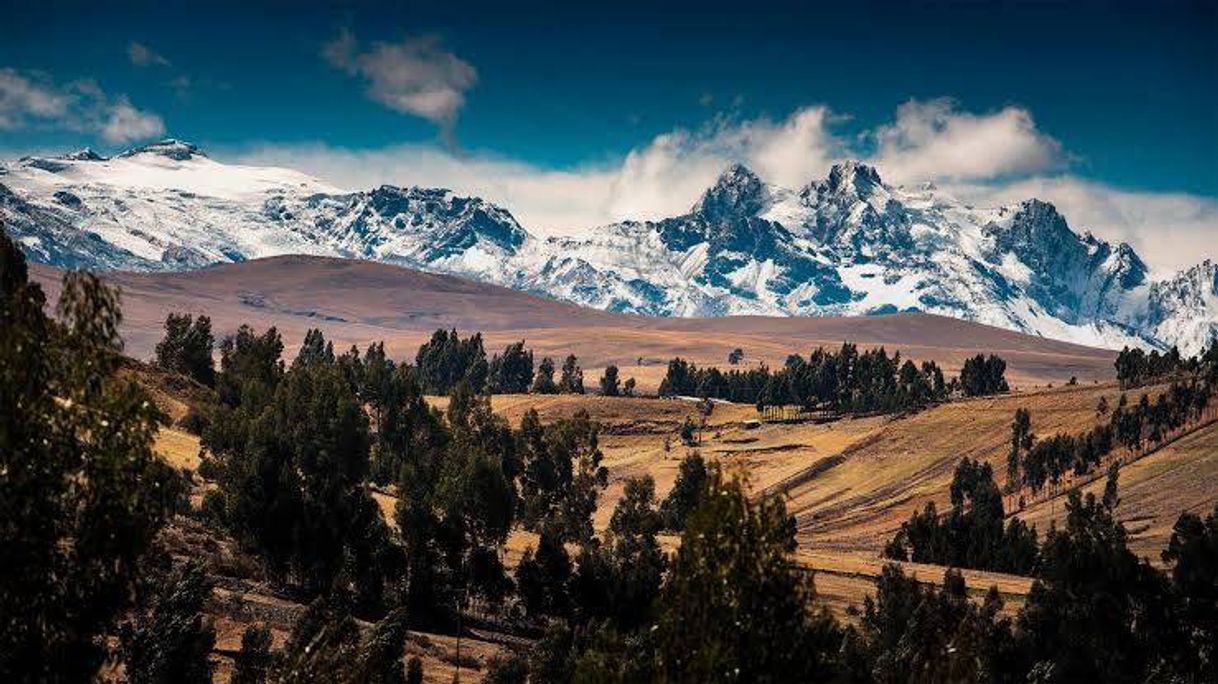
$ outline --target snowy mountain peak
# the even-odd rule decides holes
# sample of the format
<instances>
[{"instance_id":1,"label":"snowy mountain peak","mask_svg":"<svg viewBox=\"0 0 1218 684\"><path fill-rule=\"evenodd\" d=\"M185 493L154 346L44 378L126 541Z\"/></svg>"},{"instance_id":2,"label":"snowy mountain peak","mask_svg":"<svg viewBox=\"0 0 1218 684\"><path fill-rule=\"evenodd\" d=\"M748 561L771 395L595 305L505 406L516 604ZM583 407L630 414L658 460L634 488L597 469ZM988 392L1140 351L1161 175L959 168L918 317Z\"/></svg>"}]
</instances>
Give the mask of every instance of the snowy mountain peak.
<instances>
[{"instance_id":1,"label":"snowy mountain peak","mask_svg":"<svg viewBox=\"0 0 1218 684\"><path fill-rule=\"evenodd\" d=\"M759 214L764 207L766 199L766 188L761 179L753 172L742 164L737 163L732 165L720 175L714 186L707 190L692 209L692 213L714 223L750 217Z\"/></svg>"},{"instance_id":2,"label":"snowy mountain peak","mask_svg":"<svg viewBox=\"0 0 1218 684\"><path fill-rule=\"evenodd\" d=\"M504 208L476 197L462 197L450 190L386 185L362 191L343 190L291 169L226 164L207 157L192 144L171 138L106 159L87 150L59 157L31 157L0 164L0 220L33 261L69 268L172 270L285 254L312 254L366 259L461 275L600 308L651 315L856 315L903 311L924 311L1095 346L1178 346L1185 355L1198 352L1218 330L1218 266L1208 261L1168 279L1150 282L1146 266L1132 247L1074 231L1053 205L1038 200L981 210L927 189L886 186L875 169L858 161L835 164L826 176L797 191L770 185L739 163L726 169L688 213L659 220L613 224L579 236L536 238Z\"/></svg>"},{"instance_id":3,"label":"snowy mountain peak","mask_svg":"<svg viewBox=\"0 0 1218 684\"><path fill-rule=\"evenodd\" d=\"M866 197L875 188L883 185L877 170L873 167L858 161L852 160L833 164L824 185L831 192L838 194L850 194L860 197Z\"/></svg>"},{"instance_id":4,"label":"snowy mountain peak","mask_svg":"<svg viewBox=\"0 0 1218 684\"><path fill-rule=\"evenodd\" d=\"M171 138L134 148L118 155L122 158L128 158L146 155L156 155L176 161L186 161L196 157L207 157L195 144L176 139Z\"/></svg>"},{"instance_id":5,"label":"snowy mountain peak","mask_svg":"<svg viewBox=\"0 0 1218 684\"><path fill-rule=\"evenodd\" d=\"M89 147L88 147L66 154L61 158L72 161L104 161L106 158L100 155Z\"/></svg>"}]
</instances>

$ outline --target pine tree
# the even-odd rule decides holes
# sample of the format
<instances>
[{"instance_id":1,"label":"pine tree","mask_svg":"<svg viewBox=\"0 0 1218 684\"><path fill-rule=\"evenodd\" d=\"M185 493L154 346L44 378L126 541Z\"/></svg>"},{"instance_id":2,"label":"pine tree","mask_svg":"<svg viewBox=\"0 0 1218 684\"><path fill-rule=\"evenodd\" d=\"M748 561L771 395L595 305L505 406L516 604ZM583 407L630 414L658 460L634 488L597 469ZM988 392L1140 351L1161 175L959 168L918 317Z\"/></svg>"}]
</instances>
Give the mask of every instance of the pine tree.
<instances>
[{"instance_id":1,"label":"pine tree","mask_svg":"<svg viewBox=\"0 0 1218 684\"><path fill-rule=\"evenodd\" d=\"M584 394L583 376L582 371L578 365L578 361L576 356L572 354L566 357L562 366L559 384L559 391L562 393L567 393Z\"/></svg>"}]
</instances>

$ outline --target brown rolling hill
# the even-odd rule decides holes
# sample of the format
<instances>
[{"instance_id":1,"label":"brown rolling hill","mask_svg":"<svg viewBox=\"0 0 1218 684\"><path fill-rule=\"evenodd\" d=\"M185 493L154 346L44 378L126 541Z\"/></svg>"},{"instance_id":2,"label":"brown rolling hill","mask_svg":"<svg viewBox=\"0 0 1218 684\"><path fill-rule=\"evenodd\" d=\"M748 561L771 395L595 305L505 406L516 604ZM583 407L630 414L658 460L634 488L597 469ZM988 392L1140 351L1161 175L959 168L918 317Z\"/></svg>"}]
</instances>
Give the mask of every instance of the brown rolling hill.
<instances>
[{"instance_id":1,"label":"brown rolling hill","mask_svg":"<svg viewBox=\"0 0 1218 684\"><path fill-rule=\"evenodd\" d=\"M484 332L489 352L522 338L540 355L578 354L588 376L594 378L605 365L616 364L645 391L657 388L667 360L679 355L701 364L725 365L727 352L739 346L747 353L745 363L781 364L791 352L806 353L817 345L836 346L847 340L866 346L885 346L917 360L933 359L949 370L956 370L966 357L980 351L1000 354L1009 363L1008 378L1017 386L1066 382L1072 375L1087 383L1112 377L1114 353L945 317L922 314L900 314L866 317L777 318L773 317L656 318L599 311L483 283L371 262L302 256L285 256L175 273L108 273L105 278L122 288L125 318L123 329L128 354L137 358L150 358L167 314L175 311L209 314L218 338L246 322L259 329L275 324L284 335L289 356L309 328L319 328L340 348L383 340L391 356L410 359L419 345L438 327ZM32 274L52 296L58 291L61 271L33 265Z\"/></svg>"}]
</instances>

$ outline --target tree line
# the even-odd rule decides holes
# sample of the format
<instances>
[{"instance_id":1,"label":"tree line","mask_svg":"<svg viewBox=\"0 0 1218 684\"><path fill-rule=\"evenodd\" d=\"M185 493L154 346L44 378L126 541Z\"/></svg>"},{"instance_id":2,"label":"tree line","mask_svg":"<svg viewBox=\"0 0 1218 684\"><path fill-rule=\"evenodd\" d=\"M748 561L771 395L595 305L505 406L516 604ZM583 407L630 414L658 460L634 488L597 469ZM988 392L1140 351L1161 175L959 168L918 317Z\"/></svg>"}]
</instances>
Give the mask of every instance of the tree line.
<instances>
[{"instance_id":1,"label":"tree line","mask_svg":"<svg viewBox=\"0 0 1218 684\"><path fill-rule=\"evenodd\" d=\"M768 406L795 405L807 410L821 409L844 412L895 412L917 409L946 399L953 393L975 396L1007 391L1004 361L998 357L979 355L966 361L959 377L947 382L941 369L932 361L924 361L920 366L896 353L890 357L883 347L860 351L855 344L845 342L837 352L818 348L806 357L795 354L789 355L782 369L773 372L764 365L746 370L732 369L725 373L714 367L701 368L681 358L671 359L660 387L661 396L694 396L754 404L761 410Z\"/></svg>"},{"instance_id":2,"label":"tree line","mask_svg":"<svg viewBox=\"0 0 1218 684\"><path fill-rule=\"evenodd\" d=\"M1026 486L1037 494L1048 484L1056 487L1066 473L1072 471L1077 475L1086 475L1116 448L1123 447L1131 454L1159 446L1173 432L1200 419L1213 397L1215 387L1206 377L1192 377L1173 380L1170 386L1152 401L1149 394L1144 393L1136 404L1130 404L1126 394L1122 393L1115 408L1110 408L1103 398L1097 407L1097 415L1108 415L1106 421L1078 434L1058 434L1038 440L1032 432L1031 416L1026 409L1018 409L1012 423L1012 437L1007 462L1007 489L1013 493Z\"/></svg>"},{"instance_id":3,"label":"tree line","mask_svg":"<svg viewBox=\"0 0 1218 684\"><path fill-rule=\"evenodd\" d=\"M1218 339L1211 341L1211 345L1196 356L1184 358L1175 346L1165 353L1153 350L1148 353L1139 348L1124 347L1119 353L1115 362L1117 377L1123 390L1163 381L1179 375L1190 375L1195 376L1202 372L1215 373L1218 368Z\"/></svg>"}]
</instances>

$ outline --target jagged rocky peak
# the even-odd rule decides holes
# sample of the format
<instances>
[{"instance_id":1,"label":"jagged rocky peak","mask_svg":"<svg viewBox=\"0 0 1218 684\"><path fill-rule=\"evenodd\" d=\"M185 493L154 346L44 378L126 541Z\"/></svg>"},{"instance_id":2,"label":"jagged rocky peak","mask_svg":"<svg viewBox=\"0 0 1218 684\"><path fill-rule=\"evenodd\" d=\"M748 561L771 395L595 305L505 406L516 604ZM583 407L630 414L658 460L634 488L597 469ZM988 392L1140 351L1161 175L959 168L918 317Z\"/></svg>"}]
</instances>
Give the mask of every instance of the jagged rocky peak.
<instances>
[{"instance_id":1,"label":"jagged rocky peak","mask_svg":"<svg viewBox=\"0 0 1218 684\"><path fill-rule=\"evenodd\" d=\"M126 158L144 155L155 155L178 161L186 161L195 157L207 157L195 144L176 139L171 138L134 148L123 153L118 156Z\"/></svg>"},{"instance_id":2,"label":"jagged rocky peak","mask_svg":"<svg viewBox=\"0 0 1218 684\"><path fill-rule=\"evenodd\" d=\"M764 207L766 192L765 185L757 175L742 164L736 163L724 171L713 186L706 191L692 210L693 214L699 215L711 222L715 222L754 216L761 212Z\"/></svg>"},{"instance_id":3,"label":"jagged rocky peak","mask_svg":"<svg viewBox=\"0 0 1218 684\"><path fill-rule=\"evenodd\" d=\"M849 193L864 197L870 190L883 184L877 170L873 167L856 160L851 160L833 164L823 186L828 190L835 193Z\"/></svg>"},{"instance_id":4,"label":"jagged rocky peak","mask_svg":"<svg viewBox=\"0 0 1218 684\"><path fill-rule=\"evenodd\" d=\"M65 154L62 159L74 161L104 161L105 157L102 156L89 147L87 147Z\"/></svg>"}]
</instances>

